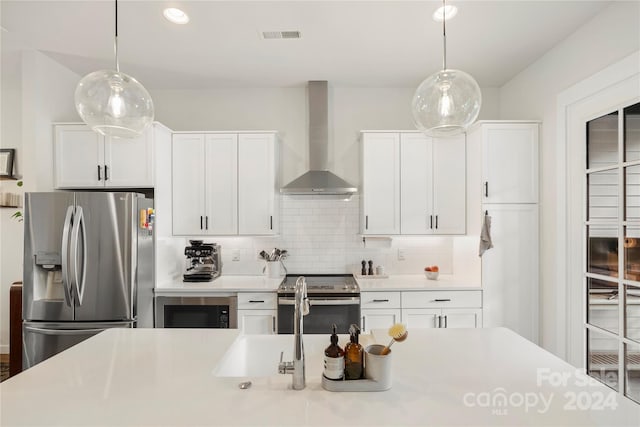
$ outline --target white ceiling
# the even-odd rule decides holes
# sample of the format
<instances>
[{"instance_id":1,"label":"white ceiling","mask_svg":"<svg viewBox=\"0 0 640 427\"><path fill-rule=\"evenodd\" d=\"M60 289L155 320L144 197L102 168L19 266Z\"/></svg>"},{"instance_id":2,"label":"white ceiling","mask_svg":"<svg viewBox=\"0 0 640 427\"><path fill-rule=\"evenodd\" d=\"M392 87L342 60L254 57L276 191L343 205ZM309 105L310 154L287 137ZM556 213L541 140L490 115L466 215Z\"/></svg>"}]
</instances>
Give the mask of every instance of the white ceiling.
<instances>
[{"instance_id":1,"label":"white ceiling","mask_svg":"<svg viewBox=\"0 0 640 427\"><path fill-rule=\"evenodd\" d=\"M329 80L334 87L415 87L428 75L442 67L442 27L430 17L441 1L197 1L119 0L119 38L121 71L134 76L149 89L191 89L221 87L305 87L307 80ZM471 73L482 87L500 87L612 2L608 1L523 1L513 0L491 1L452 1L459 9L458 15L447 24L448 66ZM102 68L113 68L114 1L60 1L2 0L0 4L3 50L8 43L28 46L42 51L80 75ZM182 26L169 23L162 17L162 10L169 6L179 6L191 16L191 23ZM279 31L298 30L303 34L300 40L262 40L261 31Z\"/></svg>"}]
</instances>

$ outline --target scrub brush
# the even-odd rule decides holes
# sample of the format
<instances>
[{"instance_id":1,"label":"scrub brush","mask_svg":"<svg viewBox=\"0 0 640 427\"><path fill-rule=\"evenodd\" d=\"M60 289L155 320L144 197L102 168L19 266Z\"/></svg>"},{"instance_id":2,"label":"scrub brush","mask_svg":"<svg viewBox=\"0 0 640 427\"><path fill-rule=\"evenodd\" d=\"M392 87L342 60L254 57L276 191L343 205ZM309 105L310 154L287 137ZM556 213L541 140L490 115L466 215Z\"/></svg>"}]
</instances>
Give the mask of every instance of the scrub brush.
<instances>
[{"instance_id":1,"label":"scrub brush","mask_svg":"<svg viewBox=\"0 0 640 427\"><path fill-rule=\"evenodd\" d=\"M390 352L390 348L394 342L401 342L405 340L408 336L408 332L405 326L400 323L396 323L389 328L388 333L392 338L392 339L388 345L382 349L380 355L385 355Z\"/></svg>"}]
</instances>

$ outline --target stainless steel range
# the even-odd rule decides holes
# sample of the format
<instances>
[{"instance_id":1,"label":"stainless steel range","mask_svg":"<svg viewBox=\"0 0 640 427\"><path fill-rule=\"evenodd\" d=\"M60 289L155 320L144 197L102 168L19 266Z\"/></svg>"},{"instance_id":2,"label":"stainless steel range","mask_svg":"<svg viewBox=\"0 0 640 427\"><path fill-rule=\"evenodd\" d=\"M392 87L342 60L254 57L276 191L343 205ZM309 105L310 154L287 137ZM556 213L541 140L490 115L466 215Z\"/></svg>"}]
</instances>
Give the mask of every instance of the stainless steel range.
<instances>
[{"instance_id":1,"label":"stainless steel range","mask_svg":"<svg viewBox=\"0 0 640 427\"><path fill-rule=\"evenodd\" d=\"M304 276L307 283L307 293L311 311L304 317L303 332L309 334L321 334L330 333L333 323L337 326L338 333L346 334L351 324L360 324L360 289L352 274L336 275L299 275L289 274L278 289L278 334L293 334L294 289L296 279L300 276Z\"/></svg>"}]
</instances>

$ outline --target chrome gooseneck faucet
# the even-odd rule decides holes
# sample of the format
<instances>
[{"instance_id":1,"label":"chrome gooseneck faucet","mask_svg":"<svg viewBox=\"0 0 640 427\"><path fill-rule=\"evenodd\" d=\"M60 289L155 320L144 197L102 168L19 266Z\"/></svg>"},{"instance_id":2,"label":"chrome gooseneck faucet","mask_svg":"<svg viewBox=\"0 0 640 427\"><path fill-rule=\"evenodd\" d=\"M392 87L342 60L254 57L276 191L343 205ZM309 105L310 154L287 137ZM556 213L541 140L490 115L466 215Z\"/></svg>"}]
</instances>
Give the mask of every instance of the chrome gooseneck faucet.
<instances>
[{"instance_id":1,"label":"chrome gooseneck faucet","mask_svg":"<svg viewBox=\"0 0 640 427\"><path fill-rule=\"evenodd\" d=\"M294 347L293 354L295 359L291 362L282 362L282 352L279 367L279 373L284 374L293 374L292 388L295 390L303 390L306 384L305 379L305 366L303 342L303 317L309 313L309 302L307 296L307 286L304 276L300 276L296 281L295 290L294 323Z\"/></svg>"}]
</instances>

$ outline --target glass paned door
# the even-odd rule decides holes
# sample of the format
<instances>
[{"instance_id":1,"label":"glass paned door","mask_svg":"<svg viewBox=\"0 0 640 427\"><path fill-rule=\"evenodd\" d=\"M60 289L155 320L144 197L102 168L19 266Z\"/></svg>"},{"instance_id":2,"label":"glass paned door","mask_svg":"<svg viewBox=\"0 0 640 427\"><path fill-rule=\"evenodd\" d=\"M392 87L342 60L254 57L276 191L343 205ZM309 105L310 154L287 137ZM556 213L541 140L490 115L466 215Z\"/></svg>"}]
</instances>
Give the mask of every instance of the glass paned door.
<instances>
[{"instance_id":1,"label":"glass paned door","mask_svg":"<svg viewBox=\"0 0 640 427\"><path fill-rule=\"evenodd\" d=\"M640 403L640 103L624 107L588 122L586 127L587 141L585 172L585 245L586 251L585 274L586 314L586 364L588 374L634 401Z\"/></svg>"}]
</instances>

